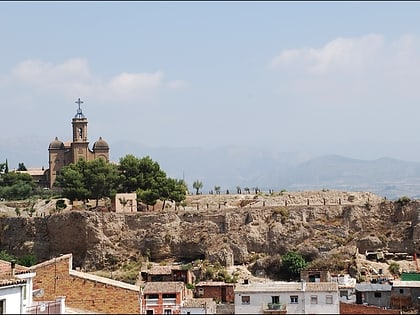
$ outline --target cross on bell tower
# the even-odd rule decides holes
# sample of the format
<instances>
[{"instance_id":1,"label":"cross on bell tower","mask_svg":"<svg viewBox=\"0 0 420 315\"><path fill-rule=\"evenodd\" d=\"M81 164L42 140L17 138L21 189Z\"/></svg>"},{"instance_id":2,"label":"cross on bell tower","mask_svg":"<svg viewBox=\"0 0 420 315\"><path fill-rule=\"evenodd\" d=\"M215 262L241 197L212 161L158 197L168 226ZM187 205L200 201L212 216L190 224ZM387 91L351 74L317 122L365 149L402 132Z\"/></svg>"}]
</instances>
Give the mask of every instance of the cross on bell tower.
<instances>
[{"instance_id":1,"label":"cross on bell tower","mask_svg":"<svg viewBox=\"0 0 420 315\"><path fill-rule=\"evenodd\" d=\"M78 104L78 107L77 112L75 116L75 118L84 118L84 116L82 112L82 110L80 106L83 102L84 103L79 97L78 100L74 103Z\"/></svg>"}]
</instances>

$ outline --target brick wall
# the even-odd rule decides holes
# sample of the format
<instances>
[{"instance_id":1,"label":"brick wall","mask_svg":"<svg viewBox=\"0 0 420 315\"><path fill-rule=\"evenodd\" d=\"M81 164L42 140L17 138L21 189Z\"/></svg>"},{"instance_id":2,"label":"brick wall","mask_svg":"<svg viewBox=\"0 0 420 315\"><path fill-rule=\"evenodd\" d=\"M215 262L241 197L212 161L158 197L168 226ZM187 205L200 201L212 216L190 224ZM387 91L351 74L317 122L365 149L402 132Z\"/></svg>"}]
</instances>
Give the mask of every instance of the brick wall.
<instances>
[{"instance_id":1,"label":"brick wall","mask_svg":"<svg viewBox=\"0 0 420 315\"><path fill-rule=\"evenodd\" d=\"M195 291L195 295L196 297L207 298L212 298L217 301L231 303L235 302L234 301L234 287L232 286L223 286L225 287L217 286L197 286ZM199 294L199 289L203 289L202 294Z\"/></svg>"},{"instance_id":2,"label":"brick wall","mask_svg":"<svg viewBox=\"0 0 420 315\"><path fill-rule=\"evenodd\" d=\"M370 306L359 304L349 304L340 302L340 314L393 314L400 314L400 311L395 309L384 309L374 306Z\"/></svg>"},{"instance_id":3,"label":"brick wall","mask_svg":"<svg viewBox=\"0 0 420 315\"><path fill-rule=\"evenodd\" d=\"M72 261L72 255L68 254L31 267L37 274L34 279L34 290L44 288L44 296L38 298L34 298L34 301L41 300L53 300L58 296L66 296L65 300L66 306L91 311L110 314L139 314L139 290L123 288L113 284L101 277L95 277L99 280L86 279L79 271L77 276L70 274L70 268Z\"/></svg>"}]
</instances>

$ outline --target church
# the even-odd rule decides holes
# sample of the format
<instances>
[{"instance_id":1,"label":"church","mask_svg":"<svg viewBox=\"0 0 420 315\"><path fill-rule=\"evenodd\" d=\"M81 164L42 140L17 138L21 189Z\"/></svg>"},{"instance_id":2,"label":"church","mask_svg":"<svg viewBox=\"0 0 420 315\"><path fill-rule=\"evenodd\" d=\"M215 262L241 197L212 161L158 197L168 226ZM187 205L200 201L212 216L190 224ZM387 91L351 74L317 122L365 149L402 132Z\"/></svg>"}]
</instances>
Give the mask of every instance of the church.
<instances>
[{"instance_id":1,"label":"church","mask_svg":"<svg viewBox=\"0 0 420 315\"><path fill-rule=\"evenodd\" d=\"M104 159L105 161L109 162L109 146L107 142L100 137L93 145L92 149L89 148L88 133L88 123L87 119L83 114L81 107L82 102L79 98L75 103L79 105L76 114L72 120L72 132L73 136L71 141L62 142L56 137L49 145L49 168L44 173L48 188L53 188L57 176L63 167L68 165L77 163L80 159L84 159L86 161L91 161L98 158Z\"/></svg>"}]
</instances>

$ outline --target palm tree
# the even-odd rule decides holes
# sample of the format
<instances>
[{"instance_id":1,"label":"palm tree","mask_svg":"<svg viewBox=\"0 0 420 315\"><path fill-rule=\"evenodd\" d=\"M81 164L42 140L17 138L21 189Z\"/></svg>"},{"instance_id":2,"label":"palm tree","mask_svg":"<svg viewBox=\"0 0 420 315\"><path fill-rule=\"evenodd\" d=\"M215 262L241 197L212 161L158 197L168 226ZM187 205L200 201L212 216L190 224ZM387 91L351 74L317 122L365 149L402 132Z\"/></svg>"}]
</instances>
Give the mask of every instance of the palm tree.
<instances>
[{"instance_id":1,"label":"palm tree","mask_svg":"<svg viewBox=\"0 0 420 315\"><path fill-rule=\"evenodd\" d=\"M198 180L194 181L193 186L193 187L196 191L196 195L199 195L199 190L203 187L203 183L201 181Z\"/></svg>"}]
</instances>

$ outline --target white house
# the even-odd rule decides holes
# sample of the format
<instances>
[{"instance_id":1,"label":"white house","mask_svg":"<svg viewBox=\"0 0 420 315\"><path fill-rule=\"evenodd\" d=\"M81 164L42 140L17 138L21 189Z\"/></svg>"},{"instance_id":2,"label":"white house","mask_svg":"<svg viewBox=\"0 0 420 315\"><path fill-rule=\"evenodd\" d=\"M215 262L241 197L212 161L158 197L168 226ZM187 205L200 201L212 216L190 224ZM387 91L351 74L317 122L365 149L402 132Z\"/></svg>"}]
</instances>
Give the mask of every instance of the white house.
<instances>
[{"instance_id":1,"label":"white house","mask_svg":"<svg viewBox=\"0 0 420 315\"><path fill-rule=\"evenodd\" d=\"M0 279L0 314L22 314L26 313L26 308L23 303L24 299L24 294L26 287L26 280L22 279Z\"/></svg>"},{"instance_id":2,"label":"white house","mask_svg":"<svg viewBox=\"0 0 420 315\"><path fill-rule=\"evenodd\" d=\"M339 297L338 284L333 282L318 282L314 283L298 282L287 282L273 281L273 282L238 284L235 288L235 314L298 314L339 314Z\"/></svg>"},{"instance_id":3,"label":"white house","mask_svg":"<svg viewBox=\"0 0 420 315\"><path fill-rule=\"evenodd\" d=\"M181 308L181 314L189 315L192 314L216 314L216 302L211 298L194 298L188 300L184 302L183 306Z\"/></svg>"}]
</instances>

